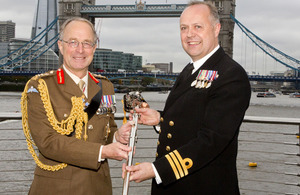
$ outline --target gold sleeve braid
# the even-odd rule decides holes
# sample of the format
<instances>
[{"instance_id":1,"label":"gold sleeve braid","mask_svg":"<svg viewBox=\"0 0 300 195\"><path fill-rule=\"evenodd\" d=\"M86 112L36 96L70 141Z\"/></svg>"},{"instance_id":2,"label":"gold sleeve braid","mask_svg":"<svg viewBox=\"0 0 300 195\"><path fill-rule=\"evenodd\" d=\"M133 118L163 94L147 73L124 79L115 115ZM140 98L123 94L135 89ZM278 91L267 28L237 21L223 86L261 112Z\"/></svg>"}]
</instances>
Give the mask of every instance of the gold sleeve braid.
<instances>
[{"instance_id":1,"label":"gold sleeve braid","mask_svg":"<svg viewBox=\"0 0 300 195\"><path fill-rule=\"evenodd\" d=\"M60 122L56 119L50 100L48 89L45 81L41 77L38 81L39 83L38 88L46 113L49 122L55 131L62 135L68 135L74 131L73 127L76 120L75 131L75 137L80 140L81 138L83 123L85 124L85 129L84 140L88 139L87 138L87 129L88 115L84 111L84 104L82 100L85 97L76 97L74 95L71 99L72 103L72 108L69 116L67 119ZM53 171L57 171L66 167L67 165L66 163L62 163L57 165L46 165L41 162L35 152L33 145L37 146L33 141L31 137L30 129L28 124L27 101L28 82L26 85L24 90L22 94L21 100L22 122L24 134L26 138L28 149L30 152L38 167L44 170ZM37 77L32 78L37 80Z\"/></svg>"},{"instance_id":2,"label":"gold sleeve braid","mask_svg":"<svg viewBox=\"0 0 300 195\"><path fill-rule=\"evenodd\" d=\"M177 150L174 150L174 151L170 153L165 155L165 156L169 163L172 169L177 180L183 177L188 175L188 169L189 169L193 166L193 162L192 159L188 158L183 159Z\"/></svg>"}]
</instances>

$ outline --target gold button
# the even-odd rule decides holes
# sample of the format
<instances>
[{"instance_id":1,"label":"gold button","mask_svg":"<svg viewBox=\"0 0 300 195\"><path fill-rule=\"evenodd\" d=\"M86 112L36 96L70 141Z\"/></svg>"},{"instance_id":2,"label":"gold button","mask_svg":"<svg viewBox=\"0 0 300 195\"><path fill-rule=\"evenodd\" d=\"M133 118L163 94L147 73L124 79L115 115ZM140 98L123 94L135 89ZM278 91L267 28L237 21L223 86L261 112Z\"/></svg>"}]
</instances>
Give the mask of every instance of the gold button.
<instances>
[{"instance_id":1,"label":"gold button","mask_svg":"<svg viewBox=\"0 0 300 195\"><path fill-rule=\"evenodd\" d=\"M166 146L166 151L170 151L170 147L168 146Z\"/></svg>"},{"instance_id":2,"label":"gold button","mask_svg":"<svg viewBox=\"0 0 300 195\"><path fill-rule=\"evenodd\" d=\"M159 143L161 142L157 141L157 145L161 144Z\"/></svg>"},{"instance_id":3,"label":"gold button","mask_svg":"<svg viewBox=\"0 0 300 195\"><path fill-rule=\"evenodd\" d=\"M172 121L170 121L169 124L170 126L174 126L174 122Z\"/></svg>"},{"instance_id":4,"label":"gold button","mask_svg":"<svg viewBox=\"0 0 300 195\"><path fill-rule=\"evenodd\" d=\"M68 114L64 114L65 119L67 116L68 118Z\"/></svg>"},{"instance_id":5,"label":"gold button","mask_svg":"<svg viewBox=\"0 0 300 195\"><path fill-rule=\"evenodd\" d=\"M162 123L164 121L163 117L161 117L160 120Z\"/></svg>"},{"instance_id":6,"label":"gold button","mask_svg":"<svg viewBox=\"0 0 300 195\"><path fill-rule=\"evenodd\" d=\"M88 129L91 130L93 129L93 125L88 125Z\"/></svg>"},{"instance_id":7,"label":"gold button","mask_svg":"<svg viewBox=\"0 0 300 195\"><path fill-rule=\"evenodd\" d=\"M167 138L171 139L172 138L172 134L168 133L167 136Z\"/></svg>"},{"instance_id":8,"label":"gold button","mask_svg":"<svg viewBox=\"0 0 300 195\"><path fill-rule=\"evenodd\" d=\"M158 157L158 153L156 153L156 157Z\"/></svg>"},{"instance_id":9,"label":"gold button","mask_svg":"<svg viewBox=\"0 0 300 195\"><path fill-rule=\"evenodd\" d=\"M161 128L159 131L159 134L161 134Z\"/></svg>"}]
</instances>

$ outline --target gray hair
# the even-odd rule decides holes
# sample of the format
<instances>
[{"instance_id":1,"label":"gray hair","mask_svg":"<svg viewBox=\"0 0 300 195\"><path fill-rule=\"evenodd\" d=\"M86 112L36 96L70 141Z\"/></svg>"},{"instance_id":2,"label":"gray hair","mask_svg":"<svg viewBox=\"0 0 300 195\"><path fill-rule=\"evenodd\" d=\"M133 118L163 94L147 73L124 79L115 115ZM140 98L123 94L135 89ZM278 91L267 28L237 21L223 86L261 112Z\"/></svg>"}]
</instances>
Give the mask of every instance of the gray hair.
<instances>
[{"instance_id":1,"label":"gray hair","mask_svg":"<svg viewBox=\"0 0 300 195\"><path fill-rule=\"evenodd\" d=\"M209 8L210 12L211 19L214 24L220 23L220 17L219 19L218 9L210 2L208 2L198 1L193 0L189 2L186 8L187 8L194 5L205 5Z\"/></svg>"},{"instance_id":2,"label":"gray hair","mask_svg":"<svg viewBox=\"0 0 300 195\"><path fill-rule=\"evenodd\" d=\"M98 38L97 39L97 34L93 24L88 20L84 18L78 17L73 17L68 19L61 25L60 30L59 39L62 40L64 35L65 27L66 29L67 25L73 21L79 21L87 23L91 28L93 32L94 36L94 40L95 44L96 42Z\"/></svg>"}]
</instances>

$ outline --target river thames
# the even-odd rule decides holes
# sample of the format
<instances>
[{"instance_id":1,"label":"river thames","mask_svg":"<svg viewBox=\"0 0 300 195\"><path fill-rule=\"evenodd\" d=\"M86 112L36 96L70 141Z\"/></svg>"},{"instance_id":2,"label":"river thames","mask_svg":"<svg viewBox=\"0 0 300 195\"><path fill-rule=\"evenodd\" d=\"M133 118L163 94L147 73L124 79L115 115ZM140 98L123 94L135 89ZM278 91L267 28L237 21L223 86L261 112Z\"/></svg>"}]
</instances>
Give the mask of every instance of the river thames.
<instances>
[{"instance_id":1,"label":"river thames","mask_svg":"<svg viewBox=\"0 0 300 195\"><path fill-rule=\"evenodd\" d=\"M287 162L296 163L300 162L299 155L286 155L286 153L292 153L297 154L299 151L299 139L296 138L295 133L299 132L299 126L295 125L283 125L269 124L247 123L242 123L239 139L239 150L238 154L237 165L240 189L242 195L288 194L295 194L300 191L298 186L285 185L288 183L292 183L296 184L299 180L295 177L286 175L286 173L299 173L300 169L299 166L286 164ZM0 178L0 194L27 194L33 177L34 163L30 154L27 150L20 121L0 121L2 136L0 148L0 171L2 176ZM291 98L287 95L278 95L274 98L256 98L256 92L253 91L249 108L246 113L246 116L255 116L289 118L300 118L300 98ZM152 129L139 126L139 140L137 144L137 152L135 156L136 162L148 161L152 162L154 158L157 139L157 135ZM20 103L21 92L0 92L0 97L1 113L21 113ZM142 92L142 95L152 108L162 110L164 106L168 93L150 92ZM114 194L121 194L122 185L121 172L121 163L117 161L110 161L111 172L113 184L113 190ZM139 184L131 184L131 194L138 195L149 195L151 182L150 181ZM121 100L124 94L122 93L116 93L117 107L117 113L123 113ZM248 162L258 162L257 168L248 167ZM118 120L116 124L121 125L122 120ZM286 145L286 143L297 143L292 145Z\"/></svg>"},{"instance_id":2,"label":"river thames","mask_svg":"<svg viewBox=\"0 0 300 195\"><path fill-rule=\"evenodd\" d=\"M257 92L253 92L251 98L250 105L246 113L247 116L262 116L292 118L299 118L300 114L300 98L291 98L287 95L278 95L274 98L257 98L256 96ZM21 92L0 92L0 98L1 112L21 112L20 104ZM141 92L145 100L151 105L149 106L155 109L162 110L164 106L168 93L164 94L157 92ZM122 93L116 93L117 107L117 112L122 114L122 105L121 100L124 94Z\"/></svg>"}]
</instances>

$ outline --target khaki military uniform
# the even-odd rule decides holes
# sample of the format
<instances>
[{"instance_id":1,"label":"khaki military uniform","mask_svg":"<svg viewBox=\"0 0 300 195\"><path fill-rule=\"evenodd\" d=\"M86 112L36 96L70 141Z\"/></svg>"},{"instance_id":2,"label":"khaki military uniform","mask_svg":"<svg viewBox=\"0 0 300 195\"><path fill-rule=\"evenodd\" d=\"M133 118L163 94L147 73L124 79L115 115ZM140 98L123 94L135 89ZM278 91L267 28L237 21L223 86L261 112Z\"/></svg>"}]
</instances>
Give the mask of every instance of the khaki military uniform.
<instances>
[{"instance_id":1,"label":"khaki military uniform","mask_svg":"<svg viewBox=\"0 0 300 195\"><path fill-rule=\"evenodd\" d=\"M70 195L95 194L108 195L112 194L112 187L109 168L107 160L100 163L98 161L100 146L108 144L112 142L114 133L117 129L112 113L101 113L95 114L87 123L83 122L86 118L79 116L83 109L78 109L78 105L83 106L79 103L75 107L71 101L72 97L77 97L77 102L81 99L83 105L89 102L101 88L97 85L98 79L102 80L102 89L103 95L114 95L114 89L112 83L104 77L96 79L92 74L89 74L88 83L88 100L84 97L82 92L69 75L64 72L62 68L57 71L51 71L43 75L36 76L29 81L24 92L27 99L22 101L27 102L27 113L23 113L23 119L27 115L28 125L31 136L39 151L39 161L34 173L34 178L30 189L29 194L46 195ZM63 134L61 129L67 129L68 124L75 131L69 135ZM72 113L77 117L74 123L67 124L66 121L71 118ZM78 122L82 130L80 134L75 133L76 125ZM61 122L61 124L55 125L55 121ZM48 98L43 91L48 91ZM71 111L77 107L78 111ZM48 99L49 104L45 103ZM24 127L27 124L23 122Z\"/></svg>"}]
</instances>

